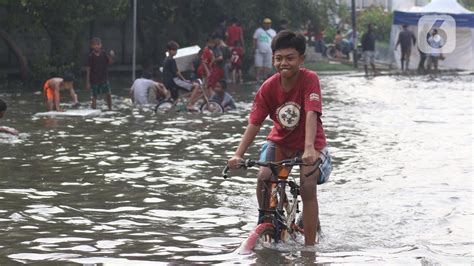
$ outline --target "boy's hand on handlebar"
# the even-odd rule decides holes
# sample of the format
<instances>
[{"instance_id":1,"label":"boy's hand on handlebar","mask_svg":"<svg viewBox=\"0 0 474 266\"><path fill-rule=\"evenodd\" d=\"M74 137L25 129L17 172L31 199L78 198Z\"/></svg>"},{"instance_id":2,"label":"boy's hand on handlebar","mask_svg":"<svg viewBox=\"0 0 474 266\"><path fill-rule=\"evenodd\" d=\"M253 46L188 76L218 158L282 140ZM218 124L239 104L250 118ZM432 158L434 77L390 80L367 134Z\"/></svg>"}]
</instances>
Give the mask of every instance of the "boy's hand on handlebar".
<instances>
[{"instance_id":1,"label":"boy's hand on handlebar","mask_svg":"<svg viewBox=\"0 0 474 266\"><path fill-rule=\"evenodd\" d=\"M319 155L319 151L317 151L313 148L309 148L305 149L301 159L305 164L309 165L313 165L318 160L320 153Z\"/></svg>"},{"instance_id":2,"label":"boy's hand on handlebar","mask_svg":"<svg viewBox=\"0 0 474 266\"><path fill-rule=\"evenodd\" d=\"M235 156L235 155L227 161L227 166L228 164L229 168L234 169L241 167L244 162L244 159L239 156Z\"/></svg>"}]
</instances>

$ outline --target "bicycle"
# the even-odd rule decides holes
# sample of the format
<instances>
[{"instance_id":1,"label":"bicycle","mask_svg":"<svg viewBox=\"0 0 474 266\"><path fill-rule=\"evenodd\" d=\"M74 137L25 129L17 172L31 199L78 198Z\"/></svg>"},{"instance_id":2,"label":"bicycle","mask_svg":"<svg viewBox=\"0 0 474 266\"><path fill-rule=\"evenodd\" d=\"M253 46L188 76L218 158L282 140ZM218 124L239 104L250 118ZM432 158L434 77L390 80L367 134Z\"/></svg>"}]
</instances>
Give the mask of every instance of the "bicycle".
<instances>
[{"instance_id":1,"label":"bicycle","mask_svg":"<svg viewBox=\"0 0 474 266\"><path fill-rule=\"evenodd\" d=\"M224 109L220 103L214 101L210 101L208 97L205 92L203 83L201 79L195 80L199 83L199 87L201 91L201 95L194 105L196 109L202 113L219 114L224 113ZM187 99L190 95L188 92L185 97L183 96L178 99L174 101L171 99L165 99L160 101L155 107L155 113L163 112L167 112L174 108L178 111L182 111L186 110L186 105L187 101L183 100L183 98Z\"/></svg>"},{"instance_id":2,"label":"bicycle","mask_svg":"<svg viewBox=\"0 0 474 266\"><path fill-rule=\"evenodd\" d=\"M266 214L262 217L259 217L259 223L250 234L241 246L242 253L247 253L254 249L258 241L271 244L273 243L286 242L291 239L296 240L299 235L303 235L304 231L302 223L298 221L296 215L300 213L299 204L300 186L295 182L295 178L288 180L291 168L296 165L307 165L298 158L293 159L288 159L276 162L270 162L256 161L248 159L243 162L241 167L247 168L255 166L259 166L268 167L272 173L270 180L266 181L263 191L264 195L263 209L260 210ZM228 165L222 171L223 178L227 178ZM318 159L315 169L319 169L320 159ZM289 187L289 191L291 198L287 197L287 187Z\"/></svg>"}]
</instances>

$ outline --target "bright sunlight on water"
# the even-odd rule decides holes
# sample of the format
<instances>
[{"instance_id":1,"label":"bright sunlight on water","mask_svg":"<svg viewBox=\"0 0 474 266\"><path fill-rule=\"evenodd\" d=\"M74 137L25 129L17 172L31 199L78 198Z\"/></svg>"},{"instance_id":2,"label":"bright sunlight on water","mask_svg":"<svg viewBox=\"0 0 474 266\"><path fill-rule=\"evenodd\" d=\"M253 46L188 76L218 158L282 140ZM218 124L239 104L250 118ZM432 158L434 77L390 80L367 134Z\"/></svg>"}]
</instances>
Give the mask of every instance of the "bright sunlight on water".
<instances>
[{"instance_id":1,"label":"bright sunlight on water","mask_svg":"<svg viewBox=\"0 0 474 266\"><path fill-rule=\"evenodd\" d=\"M247 85L230 90L238 101L238 111L220 115L177 113L156 114L150 109L130 109L125 100L129 83L116 81L113 87L115 113L89 118L36 118L31 115L44 109L42 95L26 90L0 94L10 107L2 123L23 132L19 138L0 137L0 236L1 264L16 262L25 263L52 261L73 262L80 264L102 263L106 265L144 265L161 262L220 264L237 263L295 264L309 262L293 248L276 250L262 249L248 255L240 255L235 251L256 224L255 173L254 169L233 171L226 181L220 175L225 161L233 154L245 127L256 85ZM473 157L473 76L449 76L432 80L427 77L380 76L373 79L344 76L321 76L324 105L323 121L334 160L334 169L330 182L319 187L320 216L324 235L317 247L317 256L310 262L344 264L395 264L428 265L471 264L473 241L472 229ZM272 125L268 121L247 154L251 158L257 158L259 147ZM80 91L83 106L87 106L87 94Z\"/></svg>"}]
</instances>

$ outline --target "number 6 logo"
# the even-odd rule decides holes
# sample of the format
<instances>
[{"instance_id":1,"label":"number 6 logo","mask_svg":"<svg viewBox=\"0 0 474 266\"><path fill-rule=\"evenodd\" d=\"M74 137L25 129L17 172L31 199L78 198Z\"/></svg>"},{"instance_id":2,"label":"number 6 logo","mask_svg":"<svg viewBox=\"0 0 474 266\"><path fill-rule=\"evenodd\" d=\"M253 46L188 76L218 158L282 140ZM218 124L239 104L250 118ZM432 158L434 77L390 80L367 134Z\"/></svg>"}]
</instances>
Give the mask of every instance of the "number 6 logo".
<instances>
[{"instance_id":1,"label":"number 6 logo","mask_svg":"<svg viewBox=\"0 0 474 266\"><path fill-rule=\"evenodd\" d=\"M418 22L418 46L421 51L428 54L433 53L449 53L453 52L456 46L456 23L453 17L448 15L425 15L420 18ZM438 34L433 34L435 32Z\"/></svg>"}]
</instances>

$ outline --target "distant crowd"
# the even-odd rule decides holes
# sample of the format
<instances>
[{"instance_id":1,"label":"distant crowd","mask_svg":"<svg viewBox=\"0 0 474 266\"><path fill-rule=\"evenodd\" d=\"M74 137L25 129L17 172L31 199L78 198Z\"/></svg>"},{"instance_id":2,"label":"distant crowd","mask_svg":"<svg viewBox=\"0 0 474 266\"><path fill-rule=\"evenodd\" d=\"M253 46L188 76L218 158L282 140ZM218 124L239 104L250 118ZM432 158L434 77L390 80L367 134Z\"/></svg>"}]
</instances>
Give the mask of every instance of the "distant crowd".
<instances>
[{"instance_id":1,"label":"distant crowd","mask_svg":"<svg viewBox=\"0 0 474 266\"><path fill-rule=\"evenodd\" d=\"M243 82L242 66L245 51L244 30L238 20L234 18L227 24L224 19L207 38L205 46L201 49L192 64L191 71L187 71L186 76L179 68L174 58L180 46L176 41L170 40L166 46L166 57L163 63L161 82L156 79L153 74L144 70L141 76L131 85L130 96L133 102L138 105L150 104L149 97L150 91L156 95L155 103L164 100L178 101L179 98L186 98L186 107L188 111L196 111L195 103L204 94L207 98L217 102L226 110L235 109L235 103L231 95L225 91L228 84L238 84ZM91 51L88 57L86 68L85 89L91 92L91 106L94 110L97 106L97 100L99 96L104 96L109 110L112 109L111 89L108 80L108 66L114 62L115 53L111 49L108 53L102 49L102 42L100 38L96 37L91 39L90 44ZM254 52L255 77L258 82L263 81L270 73L272 69L272 56L271 43L277 32L271 28L272 19L266 18L262 20L262 25L256 29L252 37L252 48ZM45 82L43 90L48 111L63 111L60 105L60 91L65 90L69 91L74 106L79 102L73 87L74 77L66 73L63 77L52 77ZM286 29L283 25L280 30Z\"/></svg>"},{"instance_id":2,"label":"distant crowd","mask_svg":"<svg viewBox=\"0 0 474 266\"><path fill-rule=\"evenodd\" d=\"M197 111L195 105L198 100L203 97L219 103L224 110L236 109L233 97L225 90L229 84L238 84L243 82L243 60L245 52L244 29L237 19L233 18L228 23L223 19L208 36L205 45L199 52L184 75L179 68L174 57L181 46L175 41L170 40L166 46L166 57L163 63L162 77L159 81L151 72L143 71L142 76L134 81L130 90L130 97L134 104L138 105L155 104L165 100L175 103L180 99L184 99L187 111ZM106 52L103 48L101 38L95 37L90 40L90 53L87 60L85 83L85 89L91 93L91 108L97 109L97 98L103 96L110 111L112 108L111 88L108 79L108 66L114 63L115 54L113 50ZM273 66L272 59L272 41L279 31L288 30L288 21L282 19L275 31L272 27L272 19L264 18L261 25L252 33L252 49L255 71L255 80L260 83L271 74ZM79 106L78 97L74 90L74 76L66 73L61 77L52 77L46 80L43 87L43 92L47 111L64 111L61 107L61 91L68 91L74 107ZM366 31L361 39L363 60L366 76L370 65L375 75L376 71L375 64L375 36L373 24L369 24ZM324 40L324 29L315 29L308 19L299 30L306 38L309 45L314 45L315 50L326 57L329 51ZM416 38L405 24L399 35L395 48L401 46L401 55L400 60L402 70L408 68L412 45L416 44ZM347 53L346 46L351 50L355 47L354 40L358 33L350 30L343 36L339 30L335 36L333 47L336 59L340 59L342 55ZM420 59L418 70L424 72L426 64L429 71L433 67L436 73L438 66L438 60L443 60L444 56L438 52L426 53L420 51ZM443 41L435 28L427 35L427 40L431 47L442 47ZM154 99L150 99L150 94L155 95Z\"/></svg>"}]
</instances>

